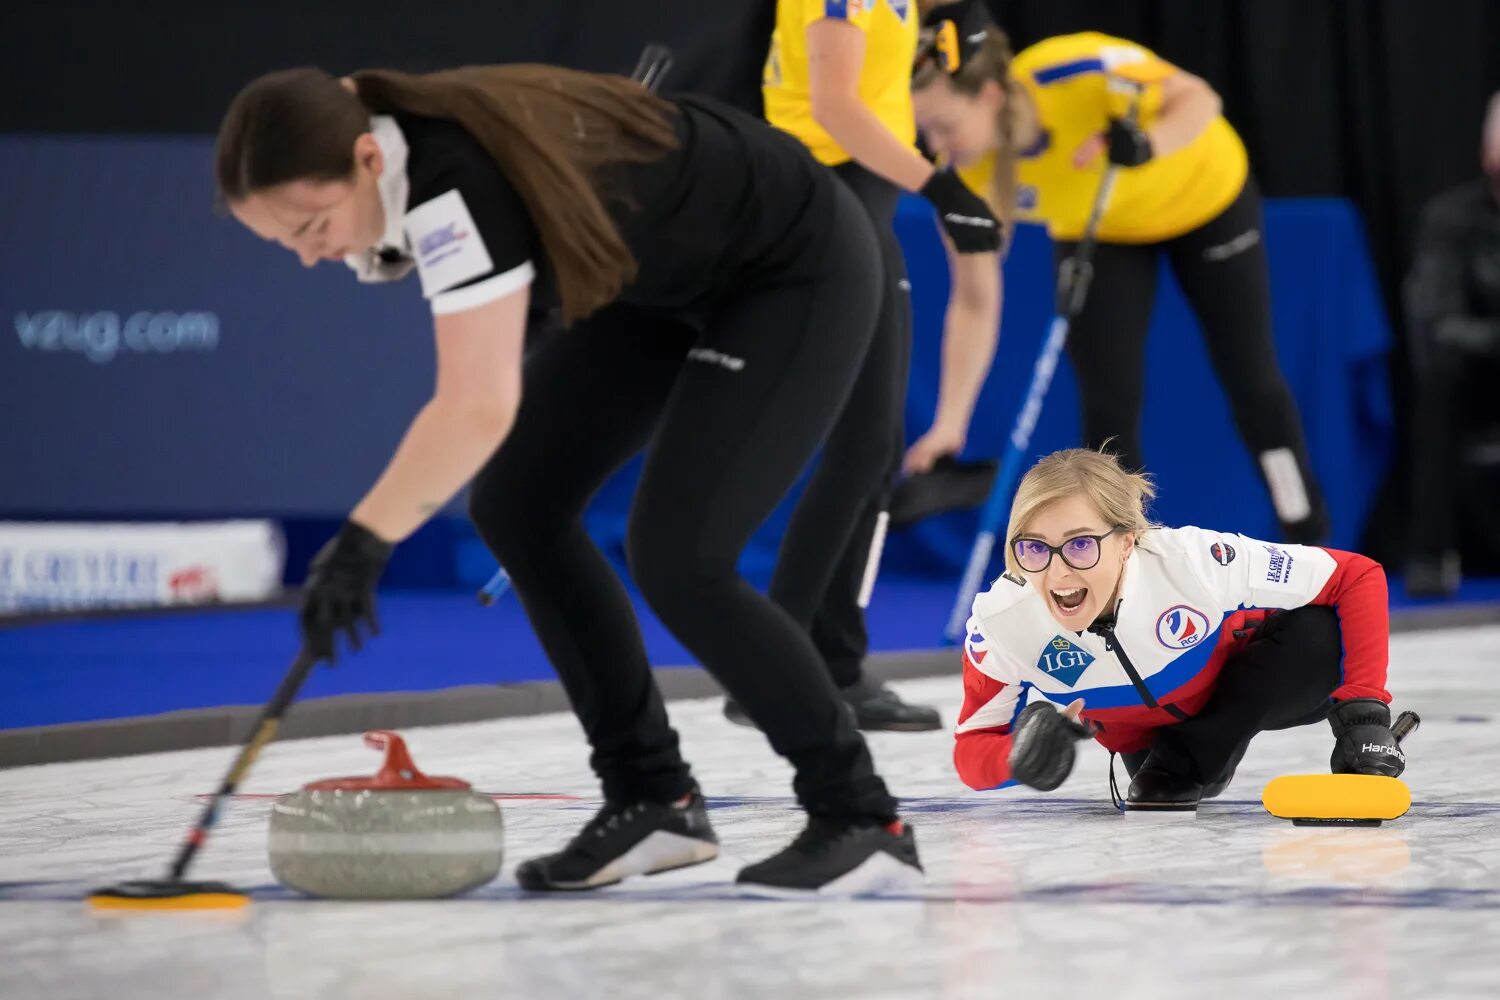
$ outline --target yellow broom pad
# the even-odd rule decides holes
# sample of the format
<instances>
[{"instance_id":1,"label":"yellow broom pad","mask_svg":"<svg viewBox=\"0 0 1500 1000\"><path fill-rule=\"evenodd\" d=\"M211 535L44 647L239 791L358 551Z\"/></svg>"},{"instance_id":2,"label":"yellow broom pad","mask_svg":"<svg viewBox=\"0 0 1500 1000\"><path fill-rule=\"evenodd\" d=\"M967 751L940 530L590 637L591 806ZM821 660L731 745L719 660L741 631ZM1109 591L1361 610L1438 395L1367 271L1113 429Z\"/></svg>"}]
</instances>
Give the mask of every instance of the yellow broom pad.
<instances>
[{"instance_id":1,"label":"yellow broom pad","mask_svg":"<svg viewBox=\"0 0 1500 1000\"><path fill-rule=\"evenodd\" d=\"M1267 784L1262 797L1264 808L1278 818L1336 823L1393 820L1403 815L1410 809L1411 799L1409 788L1397 778L1354 774L1304 774L1278 777Z\"/></svg>"}]
</instances>

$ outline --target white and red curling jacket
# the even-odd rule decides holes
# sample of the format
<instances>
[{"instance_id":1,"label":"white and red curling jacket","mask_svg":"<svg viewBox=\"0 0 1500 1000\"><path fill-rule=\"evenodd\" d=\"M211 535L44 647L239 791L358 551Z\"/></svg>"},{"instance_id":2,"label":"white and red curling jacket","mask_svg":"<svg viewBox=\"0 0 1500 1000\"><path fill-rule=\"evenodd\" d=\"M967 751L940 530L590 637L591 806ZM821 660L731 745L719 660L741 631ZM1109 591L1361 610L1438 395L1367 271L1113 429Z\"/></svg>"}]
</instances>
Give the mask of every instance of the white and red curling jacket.
<instances>
[{"instance_id":1,"label":"white and red curling jacket","mask_svg":"<svg viewBox=\"0 0 1500 1000\"><path fill-rule=\"evenodd\" d=\"M1096 740L1110 750L1128 752L1147 748L1154 729L1192 716L1203 708L1226 661L1248 642L1255 625L1273 611L1315 604L1336 609L1343 637L1342 682L1331 697L1391 699L1386 689L1389 629L1386 579L1381 565L1360 554L1308 546L1272 544L1240 535L1186 527L1144 531L1124 566L1114 624L1076 633L1056 623L1036 587L1005 574L975 600L963 651L965 697L956 728L955 764L960 778L973 789L991 789L1008 781L1012 723L1029 701L1044 697L1060 707L1083 698L1083 717L1096 725Z\"/></svg>"}]
</instances>

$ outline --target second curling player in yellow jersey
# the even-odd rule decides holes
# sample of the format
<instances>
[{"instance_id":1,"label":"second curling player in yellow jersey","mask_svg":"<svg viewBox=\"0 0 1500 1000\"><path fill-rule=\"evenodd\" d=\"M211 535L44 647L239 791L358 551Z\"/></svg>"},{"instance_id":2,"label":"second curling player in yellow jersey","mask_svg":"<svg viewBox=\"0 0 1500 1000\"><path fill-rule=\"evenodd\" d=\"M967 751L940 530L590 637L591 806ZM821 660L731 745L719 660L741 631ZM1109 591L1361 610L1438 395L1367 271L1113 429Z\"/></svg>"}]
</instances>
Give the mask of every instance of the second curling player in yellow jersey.
<instances>
[{"instance_id":1,"label":"second curling player in yellow jersey","mask_svg":"<svg viewBox=\"0 0 1500 1000\"><path fill-rule=\"evenodd\" d=\"M1285 541L1316 545L1329 531L1327 511L1310 467L1296 403L1278 366L1271 326L1268 267L1262 234L1261 201L1240 138L1220 113L1220 99L1206 83L1131 42L1092 32L1048 38L1012 56L1007 40L976 4L943 8L961 13L925 35L913 81L913 105L928 148L988 197L1002 219L1046 224L1058 263L1074 253L1107 164L1121 166L1099 225L1093 279L1081 314L1072 321L1067 347L1081 398L1084 442L1090 448L1109 447L1132 471L1146 466L1139 439L1146 341L1161 258L1165 256L1203 329L1210 360L1230 403L1235 423L1268 487ZM957 272L946 326L939 403L932 428L907 453L907 471L924 471L936 457L959 451L994 349L997 327L975 319L971 300L998 302L1000 275ZM1137 90L1141 100L1138 126L1125 121Z\"/></svg>"},{"instance_id":2,"label":"second curling player in yellow jersey","mask_svg":"<svg viewBox=\"0 0 1500 1000\"><path fill-rule=\"evenodd\" d=\"M916 0L778 0L776 25L764 79L765 112L770 123L798 138L856 194L876 227L884 261L883 297L876 333L860 375L785 534L769 595L807 630L862 730L931 730L942 725L935 709L907 704L862 673L867 637L863 610L879 558L885 504L903 449L903 413L910 353L910 314L904 260L892 226L901 190L919 193L933 205L947 241L980 268L994 272L1002 233L989 206L950 171L937 169L916 150L910 84L920 19ZM728 702L724 710L731 721L750 723L736 704Z\"/></svg>"}]
</instances>

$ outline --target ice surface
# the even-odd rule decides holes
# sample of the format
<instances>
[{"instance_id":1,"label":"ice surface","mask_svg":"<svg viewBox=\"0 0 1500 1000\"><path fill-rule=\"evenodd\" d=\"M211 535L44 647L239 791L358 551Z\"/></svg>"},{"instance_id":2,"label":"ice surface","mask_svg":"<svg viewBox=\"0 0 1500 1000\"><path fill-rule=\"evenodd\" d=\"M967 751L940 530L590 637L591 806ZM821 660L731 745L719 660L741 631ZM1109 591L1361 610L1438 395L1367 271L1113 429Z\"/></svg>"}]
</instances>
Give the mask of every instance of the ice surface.
<instances>
[{"instance_id":1,"label":"ice surface","mask_svg":"<svg viewBox=\"0 0 1500 1000\"><path fill-rule=\"evenodd\" d=\"M517 860L558 847L598 808L581 733L571 716L548 716L406 731L416 759L429 773L458 775L504 798L508 859L501 879L465 899L427 903L326 903L301 899L273 884L265 854L267 799L237 801L192 874L257 888L246 915L161 914L93 915L80 900L85 889L126 878L157 877L233 754L221 749L0 771L0 997L396 997L803 998L1105 996L1111 998L1350 997L1359 1000L1500 996L1500 628L1405 634L1393 640L1392 688L1399 708L1417 709L1425 723L1408 745L1413 812L1379 829L1299 829L1260 810L1259 789L1275 774L1325 771L1332 740L1325 725L1259 737L1224 799L1205 805L1195 820L1122 817L1110 808L1103 751L1088 745L1071 779L1055 793L967 791L952 774L950 734L873 734L874 754L915 828L931 883L918 895L838 903L739 900L730 886L737 867L777 850L800 829L785 768L757 733L724 722L716 702L674 702L669 708L709 801L725 852L718 862L581 896L523 898L509 875ZM242 790L271 796L320 777L374 771L378 760L355 736L273 744ZM958 677L897 684L907 698L938 703L950 723L960 702Z\"/></svg>"}]
</instances>

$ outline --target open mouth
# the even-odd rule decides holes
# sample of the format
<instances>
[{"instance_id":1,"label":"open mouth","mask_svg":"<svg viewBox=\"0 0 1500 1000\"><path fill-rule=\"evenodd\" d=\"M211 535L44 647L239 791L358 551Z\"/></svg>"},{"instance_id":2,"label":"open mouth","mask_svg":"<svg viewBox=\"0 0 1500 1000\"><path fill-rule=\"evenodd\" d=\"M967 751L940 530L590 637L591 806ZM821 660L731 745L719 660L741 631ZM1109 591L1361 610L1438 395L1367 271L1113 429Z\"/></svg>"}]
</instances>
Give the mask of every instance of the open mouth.
<instances>
[{"instance_id":1,"label":"open mouth","mask_svg":"<svg viewBox=\"0 0 1500 1000\"><path fill-rule=\"evenodd\" d=\"M1050 591L1053 601L1064 615L1076 614L1081 608L1087 596L1087 588L1080 587L1066 590L1054 590Z\"/></svg>"}]
</instances>

